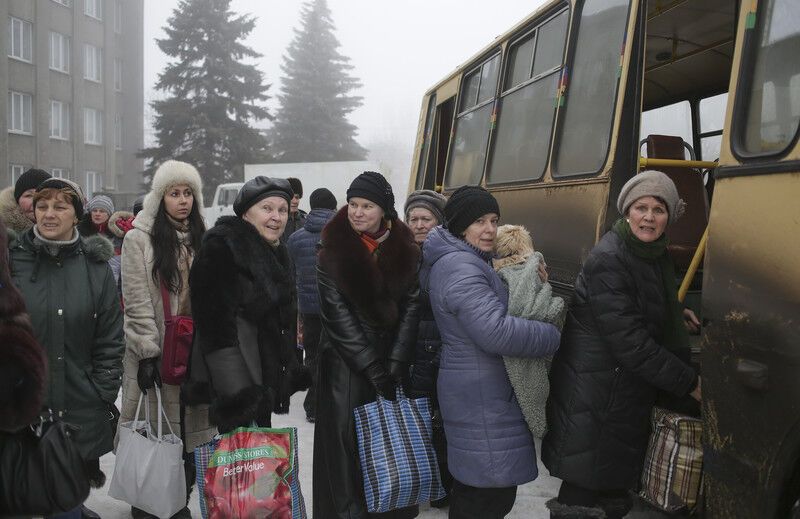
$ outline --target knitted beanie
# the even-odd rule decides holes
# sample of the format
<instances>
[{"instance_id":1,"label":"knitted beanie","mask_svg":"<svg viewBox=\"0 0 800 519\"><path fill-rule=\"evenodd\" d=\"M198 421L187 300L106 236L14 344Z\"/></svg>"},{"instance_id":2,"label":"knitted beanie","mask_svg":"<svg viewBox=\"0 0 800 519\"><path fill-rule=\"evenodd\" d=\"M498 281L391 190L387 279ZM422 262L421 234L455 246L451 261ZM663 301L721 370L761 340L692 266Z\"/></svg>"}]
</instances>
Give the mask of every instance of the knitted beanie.
<instances>
[{"instance_id":1,"label":"knitted beanie","mask_svg":"<svg viewBox=\"0 0 800 519\"><path fill-rule=\"evenodd\" d=\"M103 195L97 195L91 199L87 205L87 210L90 212L96 209L104 210L109 216L114 213L114 207L113 202L109 196Z\"/></svg>"},{"instance_id":2,"label":"knitted beanie","mask_svg":"<svg viewBox=\"0 0 800 519\"><path fill-rule=\"evenodd\" d=\"M444 210L447 199L441 194L431 190L418 190L411 193L408 197L405 204L405 219L408 220L410 212L416 208L422 208L430 211L440 224L444 222Z\"/></svg>"},{"instance_id":3,"label":"knitted beanie","mask_svg":"<svg viewBox=\"0 0 800 519\"><path fill-rule=\"evenodd\" d=\"M312 192L310 196L310 206L312 210L317 209L324 209L335 210L337 207L337 200L331 191L325 188L319 188Z\"/></svg>"},{"instance_id":4,"label":"knitted beanie","mask_svg":"<svg viewBox=\"0 0 800 519\"><path fill-rule=\"evenodd\" d=\"M286 180L288 181L291 187L294 194L298 196L298 198L303 198L303 188L302 183L298 178L288 177Z\"/></svg>"},{"instance_id":5,"label":"knitted beanie","mask_svg":"<svg viewBox=\"0 0 800 519\"><path fill-rule=\"evenodd\" d=\"M28 190L37 188L42 182L52 177L51 175L45 171L40 169L31 168L24 172L16 181L14 189L14 199L18 202L23 193Z\"/></svg>"},{"instance_id":6,"label":"knitted beanie","mask_svg":"<svg viewBox=\"0 0 800 519\"><path fill-rule=\"evenodd\" d=\"M675 184L668 176L661 172L653 170L647 170L636 175L626 182L622 188L617 201L617 207L621 215L625 216L633 203L640 198L650 196L662 199L668 208L669 223L676 221L683 213L685 209L685 202L680 198Z\"/></svg>"},{"instance_id":7,"label":"knitted beanie","mask_svg":"<svg viewBox=\"0 0 800 519\"><path fill-rule=\"evenodd\" d=\"M51 177L39 184L36 190L37 193L49 188L61 190L66 190L71 200L70 200L75 210L76 217L79 219L83 216L84 210L84 195L82 190L79 185L67 179L55 178Z\"/></svg>"},{"instance_id":8,"label":"knitted beanie","mask_svg":"<svg viewBox=\"0 0 800 519\"><path fill-rule=\"evenodd\" d=\"M377 172L367 170L354 179L346 193L347 201L354 197L360 197L371 201L375 203L384 210L386 219L394 219L398 217L394 207L395 201L391 186L383 175Z\"/></svg>"},{"instance_id":9,"label":"knitted beanie","mask_svg":"<svg viewBox=\"0 0 800 519\"><path fill-rule=\"evenodd\" d=\"M494 213L500 216L499 204L493 195L480 186L466 185L457 189L449 198L444 209L447 229L455 236L460 237L473 222L485 214Z\"/></svg>"}]
</instances>

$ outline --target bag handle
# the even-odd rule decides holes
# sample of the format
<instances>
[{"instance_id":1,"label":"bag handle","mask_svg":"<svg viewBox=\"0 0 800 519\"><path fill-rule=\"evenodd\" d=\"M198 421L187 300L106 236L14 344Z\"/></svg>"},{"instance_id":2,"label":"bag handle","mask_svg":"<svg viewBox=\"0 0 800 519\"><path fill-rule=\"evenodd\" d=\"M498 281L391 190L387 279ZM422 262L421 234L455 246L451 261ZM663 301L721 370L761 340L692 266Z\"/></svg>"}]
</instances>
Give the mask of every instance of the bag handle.
<instances>
[{"instance_id":1,"label":"bag handle","mask_svg":"<svg viewBox=\"0 0 800 519\"><path fill-rule=\"evenodd\" d=\"M396 396L396 401L404 400L407 399L403 389L402 384L397 384L396 391L395 390ZM377 394L377 400L382 401L387 399L382 396L383 395Z\"/></svg>"},{"instance_id":2,"label":"bag handle","mask_svg":"<svg viewBox=\"0 0 800 519\"><path fill-rule=\"evenodd\" d=\"M172 317L169 292L165 283L162 278L160 282L160 289L162 301L164 315L165 321Z\"/></svg>"},{"instance_id":3,"label":"bag handle","mask_svg":"<svg viewBox=\"0 0 800 519\"><path fill-rule=\"evenodd\" d=\"M161 441L163 436L162 417L166 423L170 433L175 437L175 434L162 403L160 387L155 386L158 408L158 416L157 427L158 441Z\"/></svg>"}]
</instances>

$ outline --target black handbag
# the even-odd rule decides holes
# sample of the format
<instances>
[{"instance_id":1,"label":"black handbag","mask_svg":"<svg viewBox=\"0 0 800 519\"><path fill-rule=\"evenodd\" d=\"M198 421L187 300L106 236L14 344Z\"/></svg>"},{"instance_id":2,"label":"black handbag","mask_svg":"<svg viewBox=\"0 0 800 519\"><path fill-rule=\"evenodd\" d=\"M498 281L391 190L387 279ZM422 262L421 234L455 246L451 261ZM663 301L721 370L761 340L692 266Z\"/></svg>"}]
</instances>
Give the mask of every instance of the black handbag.
<instances>
[{"instance_id":1,"label":"black handbag","mask_svg":"<svg viewBox=\"0 0 800 519\"><path fill-rule=\"evenodd\" d=\"M89 495L90 485L84 461L73 438L76 428L62 421L53 419L51 414L38 423L13 433L0 433L0 515L50 515L67 512L81 505Z\"/></svg>"}]
</instances>

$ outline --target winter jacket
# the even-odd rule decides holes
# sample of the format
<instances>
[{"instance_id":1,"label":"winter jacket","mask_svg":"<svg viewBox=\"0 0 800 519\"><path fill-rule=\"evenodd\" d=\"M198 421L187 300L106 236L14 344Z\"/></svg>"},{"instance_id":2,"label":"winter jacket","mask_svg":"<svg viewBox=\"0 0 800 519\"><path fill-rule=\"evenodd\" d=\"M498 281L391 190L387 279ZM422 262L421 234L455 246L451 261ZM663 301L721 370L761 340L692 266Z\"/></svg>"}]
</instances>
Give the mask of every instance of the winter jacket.
<instances>
[{"instance_id":1,"label":"winter jacket","mask_svg":"<svg viewBox=\"0 0 800 519\"><path fill-rule=\"evenodd\" d=\"M440 360L441 339L430 302L430 295L424 288L420 287L419 306L419 322L412 369L410 379L411 387L415 396L434 397L436 381Z\"/></svg>"},{"instance_id":2,"label":"winter jacket","mask_svg":"<svg viewBox=\"0 0 800 519\"><path fill-rule=\"evenodd\" d=\"M133 420L140 393L137 378L139 359L161 357L164 334L164 310L159 282L153 280L152 273L154 254L150 236L157 206L153 208L143 209L135 219L133 229L126 234L122 249L122 290L125 306L124 311L125 317L124 324L126 344L122 393L122 403L120 423ZM161 391L166 414L176 434L185 434L184 447L188 453L197 445L207 442L217 431L209 422L207 405L185 406L183 424L181 418L180 386L164 384ZM158 416L155 392L150 391L146 397L150 404L152 417ZM179 308L180 294L169 292L170 306L174 313ZM185 241L189 239L188 233L179 233L180 240ZM182 290L190 290L187 285Z\"/></svg>"},{"instance_id":3,"label":"winter jacket","mask_svg":"<svg viewBox=\"0 0 800 519\"><path fill-rule=\"evenodd\" d=\"M432 309L441 334L442 348L437 388L440 408L448 441L448 465L455 479L465 484L481 488L508 487L525 483L537 478L537 465L533 439L524 419L505 370L502 356L531 357L550 355L558 348L560 333L554 325L508 316L508 291L489 263L489 257L439 226L430 231L423 248L423 267L420 273L420 283L430 294Z\"/></svg>"},{"instance_id":4,"label":"winter jacket","mask_svg":"<svg viewBox=\"0 0 800 519\"><path fill-rule=\"evenodd\" d=\"M10 240L10 250L13 281L24 297L36 338L47 351L49 372L46 401L48 406L66 421L81 426L76 436L79 449L85 459L96 459L112 449L112 435L108 415L108 405L115 402L120 386L124 348L122 329L122 315L113 276L106 262L114 254L111 244L102 237L81 238L75 243L61 247L57 256L52 256L35 236L32 229Z\"/></svg>"},{"instance_id":5,"label":"winter jacket","mask_svg":"<svg viewBox=\"0 0 800 519\"><path fill-rule=\"evenodd\" d=\"M417 330L418 307L417 271L420 251L408 226L393 218L389 236L378 248L375 255L371 255L349 223L344 206L322 231L322 246L319 257L318 280L322 327L318 364L316 420L314 438L313 490L313 518L366 519L367 515L357 449L353 408L376 400L376 391L364 372L368 366L376 364L386 370L389 359L403 363L411 363Z\"/></svg>"},{"instance_id":6,"label":"winter jacket","mask_svg":"<svg viewBox=\"0 0 800 519\"><path fill-rule=\"evenodd\" d=\"M0 219L7 228L18 234L21 234L33 227L33 222L26 217L22 212L14 196L14 187L13 185L0 191Z\"/></svg>"},{"instance_id":7,"label":"winter jacket","mask_svg":"<svg viewBox=\"0 0 800 519\"><path fill-rule=\"evenodd\" d=\"M302 314L319 314L318 292L316 271L317 261L317 247L323 228L336 213L332 210L324 209L314 209L308 214L304 227L290 236L287 242L288 251L294 264L297 287L298 309Z\"/></svg>"},{"instance_id":8,"label":"winter jacket","mask_svg":"<svg viewBox=\"0 0 800 519\"><path fill-rule=\"evenodd\" d=\"M125 211L115 211L108 220L108 229L114 238L112 242L115 248L115 256L109 262L117 284L121 287L120 281L121 265L121 251L123 240L125 235L132 227L132 222L134 218L133 213Z\"/></svg>"},{"instance_id":9,"label":"winter jacket","mask_svg":"<svg viewBox=\"0 0 800 519\"><path fill-rule=\"evenodd\" d=\"M552 475L584 488L595 490L631 489L637 487L650 430L649 421L658 388L677 395L687 395L696 384L697 377L693 369L659 344L665 312L666 299L658 265L635 256L613 230L604 235L589 255L575 283L574 296L565 327L562 347L554 358L550 378L551 390L547 410L548 432L543 441L542 459Z\"/></svg>"},{"instance_id":10,"label":"winter jacket","mask_svg":"<svg viewBox=\"0 0 800 519\"><path fill-rule=\"evenodd\" d=\"M254 226L238 217L224 215L205 236L193 263L190 278L192 305L196 333L191 358L189 381L184 384L183 392L186 403L211 403L210 421L224 431L255 422L263 426L270 426L270 412L288 413L288 398L295 391L303 388L294 343L294 284L289 256L284 245L273 247L262 238Z\"/></svg>"},{"instance_id":11,"label":"winter jacket","mask_svg":"<svg viewBox=\"0 0 800 519\"><path fill-rule=\"evenodd\" d=\"M508 288L509 292L508 310L510 315L527 319L553 323L561 329L566 311L563 298L553 295L551 284L542 281L539 275L539 266L544 260L542 253L536 252L526 259L520 256L503 258L494 262L495 269ZM509 378L527 423L534 437L542 438L546 431L546 404L549 392L548 376L551 363L551 357L524 358L507 356L504 361Z\"/></svg>"},{"instance_id":12,"label":"winter jacket","mask_svg":"<svg viewBox=\"0 0 800 519\"><path fill-rule=\"evenodd\" d=\"M294 214L290 213L287 222L284 232L281 236L280 241L285 244L291 235L304 227L306 220L307 214L304 210L299 210Z\"/></svg>"}]
</instances>

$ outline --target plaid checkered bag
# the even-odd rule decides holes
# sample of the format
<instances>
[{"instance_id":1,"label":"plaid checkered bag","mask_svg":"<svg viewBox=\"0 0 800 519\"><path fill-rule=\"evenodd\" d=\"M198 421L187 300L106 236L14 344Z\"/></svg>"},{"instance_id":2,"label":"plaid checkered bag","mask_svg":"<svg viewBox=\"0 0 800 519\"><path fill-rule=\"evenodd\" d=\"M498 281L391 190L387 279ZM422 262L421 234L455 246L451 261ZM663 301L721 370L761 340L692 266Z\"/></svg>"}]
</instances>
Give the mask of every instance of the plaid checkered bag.
<instances>
[{"instance_id":1,"label":"plaid checkered bag","mask_svg":"<svg viewBox=\"0 0 800 519\"><path fill-rule=\"evenodd\" d=\"M379 396L376 401L354 409L359 456L363 477L367 508L370 513L380 513L407 507L445 497L445 491L441 482L432 440L431 404L428 398L410 399L404 396L402 389L398 388L396 401L387 400Z\"/></svg>"},{"instance_id":2,"label":"plaid checkered bag","mask_svg":"<svg viewBox=\"0 0 800 519\"><path fill-rule=\"evenodd\" d=\"M219 435L210 441L195 448L194 452L194 456L196 468L196 484L199 497L205 495L205 474L210 460L216 447L216 445L219 440ZM208 515L205 499L201 498L199 501L202 518L207 519Z\"/></svg>"},{"instance_id":3,"label":"plaid checkered bag","mask_svg":"<svg viewBox=\"0 0 800 519\"><path fill-rule=\"evenodd\" d=\"M703 473L702 420L667 411L660 408L654 408L652 415L652 431L647 451L642 475L640 496L650 503L667 512L682 510L692 511L700 499L702 488Z\"/></svg>"}]
</instances>

